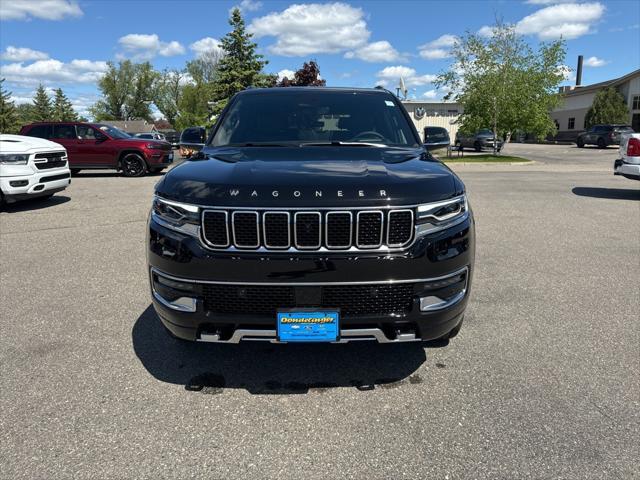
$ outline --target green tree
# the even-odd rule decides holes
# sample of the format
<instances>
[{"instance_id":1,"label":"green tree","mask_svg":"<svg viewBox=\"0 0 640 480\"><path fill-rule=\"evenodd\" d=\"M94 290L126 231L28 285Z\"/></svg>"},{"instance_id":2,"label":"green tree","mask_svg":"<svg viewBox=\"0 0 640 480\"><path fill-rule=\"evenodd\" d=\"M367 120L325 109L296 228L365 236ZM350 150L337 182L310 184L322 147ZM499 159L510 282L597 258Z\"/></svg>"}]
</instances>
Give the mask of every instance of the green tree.
<instances>
[{"instance_id":1,"label":"green tree","mask_svg":"<svg viewBox=\"0 0 640 480\"><path fill-rule=\"evenodd\" d=\"M444 99L453 99L462 104L464 111L460 119L462 132L471 132L481 128L491 128L497 136L506 137L508 143L513 132L520 130L542 137L556 132L555 124L548 113L562 101L557 93L558 86L563 80L562 64L565 56L565 46L562 40L542 44L535 50L516 32L513 26L497 22L488 38L468 32L456 42L452 50L453 64L449 70L440 74L435 82L437 86L447 88L450 92Z\"/></svg>"},{"instance_id":2,"label":"green tree","mask_svg":"<svg viewBox=\"0 0 640 480\"><path fill-rule=\"evenodd\" d=\"M294 86L325 86L327 81L320 77L320 70L316 61L312 60L309 62L305 62L301 68L295 72L293 80L285 77L276 85L281 87Z\"/></svg>"},{"instance_id":3,"label":"green tree","mask_svg":"<svg viewBox=\"0 0 640 480\"><path fill-rule=\"evenodd\" d=\"M587 112L585 119L585 129L597 124L606 124L629 123L629 111L623 95L611 86L600 91L596 94L592 105Z\"/></svg>"},{"instance_id":4,"label":"green tree","mask_svg":"<svg viewBox=\"0 0 640 480\"><path fill-rule=\"evenodd\" d=\"M262 69L268 62L263 60L263 56L256 53L256 44L251 41L253 35L246 32L243 18L239 9L234 7L228 22L234 29L223 37L220 42L223 49L224 55L218 66L215 80L213 84L214 104L212 110L214 114L219 113L226 105L230 97L250 86L259 87L266 87L275 86L276 76L262 73Z\"/></svg>"},{"instance_id":5,"label":"green tree","mask_svg":"<svg viewBox=\"0 0 640 480\"><path fill-rule=\"evenodd\" d=\"M23 103L25 104L20 104L16 106L16 113L18 120L18 125L23 126L21 125L26 125L36 121L35 114L35 108L33 104L27 103Z\"/></svg>"},{"instance_id":6,"label":"green tree","mask_svg":"<svg viewBox=\"0 0 640 480\"><path fill-rule=\"evenodd\" d=\"M177 119L180 105L180 101L184 85L185 72L177 70L165 70L157 76L153 97L155 105L169 123L173 127Z\"/></svg>"},{"instance_id":7,"label":"green tree","mask_svg":"<svg viewBox=\"0 0 640 480\"><path fill-rule=\"evenodd\" d=\"M17 111L14 103L11 99L12 92L6 91L3 86L4 78L0 80L0 133L15 133L19 128Z\"/></svg>"},{"instance_id":8,"label":"green tree","mask_svg":"<svg viewBox=\"0 0 640 480\"><path fill-rule=\"evenodd\" d=\"M151 120L151 112L149 104L153 99L153 86L157 73L153 69L150 63L135 64L129 60L124 60L117 65L112 62L108 62L108 70L98 83L103 98L97 102L89 110L96 121L107 120L142 119Z\"/></svg>"},{"instance_id":9,"label":"green tree","mask_svg":"<svg viewBox=\"0 0 640 480\"><path fill-rule=\"evenodd\" d=\"M77 121L78 116L73 108L72 104L62 90L63 89L59 88L54 91L54 99L53 104L52 119L56 121Z\"/></svg>"},{"instance_id":10,"label":"green tree","mask_svg":"<svg viewBox=\"0 0 640 480\"><path fill-rule=\"evenodd\" d=\"M33 113L34 116L33 121L48 121L52 120L52 109L51 100L45 89L41 83L36 90L35 95L33 100L33 104L34 108Z\"/></svg>"}]
</instances>

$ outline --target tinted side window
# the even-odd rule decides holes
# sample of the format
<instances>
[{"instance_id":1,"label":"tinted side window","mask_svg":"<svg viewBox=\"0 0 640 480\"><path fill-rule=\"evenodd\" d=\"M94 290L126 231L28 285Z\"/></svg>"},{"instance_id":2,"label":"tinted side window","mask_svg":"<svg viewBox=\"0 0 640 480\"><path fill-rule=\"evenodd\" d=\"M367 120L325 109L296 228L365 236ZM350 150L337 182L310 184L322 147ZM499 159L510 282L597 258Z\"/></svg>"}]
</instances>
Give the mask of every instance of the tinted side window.
<instances>
[{"instance_id":1,"label":"tinted side window","mask_svg":"<svg viewBox=\"0 0 640 480\"><path fill-rule=\"evenodd\" d=\"M76 139L75 125L53 125L53 136L50 138L61 139Z\"/></svg>"},{"instance_id":2,"label":"tinted side window","mask_svg":"<svg viewBox=\"0 0 640 480\"><path fill-rule=\"evenodd\" d=\"M26 134L28 136L41 138L46 139L51 138L51 126L47 125L38 125L30 129Z\"/></svg>"},{"instance_id":3,"label":"tinted side window","mask_svg":"<svg viewBox=\"0 0 640 480\"><path fill-rule=\"evenodd\" d=\"M98 137L97 133L92 127L85 125L78 125L77 128L77 134L80 138L88 140L94 140Z\"/></svg>"}]
</instances>

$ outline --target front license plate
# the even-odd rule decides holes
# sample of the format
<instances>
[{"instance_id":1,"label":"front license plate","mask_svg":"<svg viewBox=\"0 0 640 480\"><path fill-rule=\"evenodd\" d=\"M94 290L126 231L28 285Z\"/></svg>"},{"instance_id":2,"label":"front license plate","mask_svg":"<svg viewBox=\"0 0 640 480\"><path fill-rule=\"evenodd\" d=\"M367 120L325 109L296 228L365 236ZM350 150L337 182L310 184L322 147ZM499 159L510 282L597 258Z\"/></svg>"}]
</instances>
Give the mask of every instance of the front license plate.
<instances>
[{"instance_id":1,"label":"front license plate","mask_svg":"<svg viewBox=\"0 0 640 480\"><path fill-rule=\"evenodd\" d=\"M335 310L328 311L322 310L309 309L307 310L301 310L279 311L277 315L277 324L278 340L284 342L332 342L337 341L339 329L339 312Z\"/></svg>"}]
</instances>

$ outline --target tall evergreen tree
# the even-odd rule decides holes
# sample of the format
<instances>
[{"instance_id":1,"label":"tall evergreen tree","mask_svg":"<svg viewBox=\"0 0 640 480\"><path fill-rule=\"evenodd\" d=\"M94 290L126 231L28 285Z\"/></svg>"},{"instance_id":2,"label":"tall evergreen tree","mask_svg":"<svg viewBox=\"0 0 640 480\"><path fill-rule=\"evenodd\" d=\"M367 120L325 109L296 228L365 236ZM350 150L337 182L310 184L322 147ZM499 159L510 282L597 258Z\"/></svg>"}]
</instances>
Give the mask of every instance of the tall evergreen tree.
<instances>
[{"instance_id":1,"label":"tall evergreen tree","mask_svg":"<svg viewBox=\"0 0 640 480\"><path fill-rule=\"evenodd\" d=\"M629 123L629 111L623 95L614 88L610 87L598 92L595 96L594 100L585 117L585 128L589 128L594 125L601 124L608 124Z\"/></svg>"},{"instance_id":2,"label":"tall evergreen tree","mask_svg":"<svg viewBox=\"0 0 640 480\"><path fill-rule=\"evenodd\" d=\"M3 85L4 79L0 79L0 133L13 133L17 130L18 124L18 118L16 108L14 103L11 99L12 92L6 91Z\"/></svg>"},{"instance_id":3,"label":"tall evergreen tree","mask_svg":"<svg viewBox=\"0 0 640 480\"><path fill-rule=\"evenodd\" d=\"M34 116L33 121L48 121L52 120L52 107L50 98L42 84L40 84L37 89L33 100L34 108L33 112Z\"/></svg>"},{"instance_id":4,"label":"tall evergreen tree","mask_svg":"<svg viewBox=\"0 0 640 480\"><path fill-rule=\"evenodd\" d=\"M256 44L251 41L253 35L246 32L244 20L239 9L234 7L228 22L234 29L223 37L220 42L225 54L218 66L213 90L215 104L212 113L218 113L223 109L231 96L251 86L258 87L269 87L275 85L276 77L262 73L262 69L268 62L264 60L262 55L256 53Z\"/></svg>"},{"instance_id":5,"label":"tall evergreen tree","mask_svg":"<svg viewBox=\"0 0 640 480\"><path fill-rule=\"evenodd\" d=\"M64 93L61 88L57 88L59 89L54 90L55 94L53 104L53 111L52 116L53 120L58 121L77 121L77 115L71 103L67 97Z\"/></svg>"}]
</instances>

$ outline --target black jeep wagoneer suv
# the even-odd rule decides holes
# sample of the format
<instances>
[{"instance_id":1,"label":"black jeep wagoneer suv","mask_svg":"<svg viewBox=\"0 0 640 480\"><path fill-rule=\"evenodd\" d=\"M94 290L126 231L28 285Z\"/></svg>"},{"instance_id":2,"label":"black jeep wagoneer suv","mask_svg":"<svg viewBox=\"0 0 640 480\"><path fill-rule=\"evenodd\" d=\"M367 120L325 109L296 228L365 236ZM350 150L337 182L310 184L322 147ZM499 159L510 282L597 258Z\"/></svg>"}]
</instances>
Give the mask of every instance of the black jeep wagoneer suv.
<instances>
[{"instance_id":1,"label":"black jeep wagoneer suv","mask_svg":"<svg viewBox=\"0 0 640 480\"><path fill-rule=\"evenodd\" d=\"M474 222L461 179L429 155L402 104L388 91L377 89L292 88L249 89L233 96L199 154L168 172L157 185L148 227L148 260L153 304L163 324L175 338L208 342L237 343L243 340L265 340L275 342L346 342L363 339L391 343L454 337L460 329L470 290L474 259Z\"/></svg>"}]
</instances>

